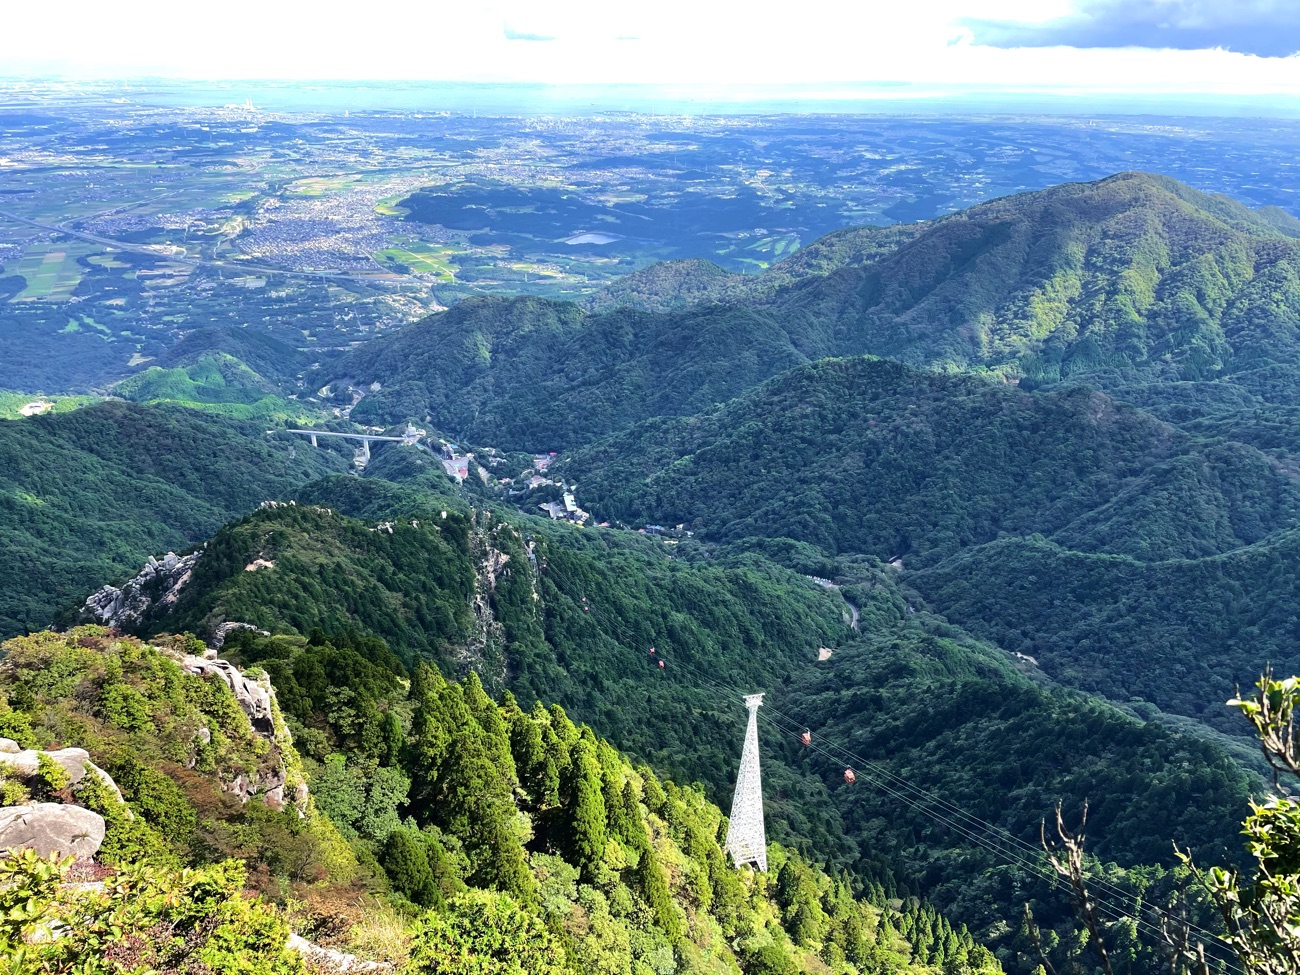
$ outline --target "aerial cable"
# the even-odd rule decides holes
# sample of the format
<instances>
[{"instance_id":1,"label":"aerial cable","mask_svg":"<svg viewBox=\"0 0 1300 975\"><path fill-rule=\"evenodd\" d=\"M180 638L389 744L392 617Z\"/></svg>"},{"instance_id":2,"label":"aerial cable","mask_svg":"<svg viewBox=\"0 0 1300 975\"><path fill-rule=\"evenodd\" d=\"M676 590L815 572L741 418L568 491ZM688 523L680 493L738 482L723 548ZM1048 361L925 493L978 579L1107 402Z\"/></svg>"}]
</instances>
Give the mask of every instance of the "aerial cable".
<instances>
[{"instance_id":1,"label":"aerial cable","mask_svg":"<svg viewBox=\"0 0 1300 975\"><path fill-rule=\"evenodd\" d=\"M803 727L775 708L766 708L759 718L782 734L792 736L807 748L841 766L848 756L846 773L858 768L867 770L873 785L891 797L916 810L1012 865L1059 885L1061 877L1041 859L1044 851L998 826L983 819L831 741L824 742L840 754L833 754L822 743L813 744L803 738L808 729L793 730L781 721ZM1150 921L1130 914L1096 896L1097 891L1126 900L1132 895L1102 878L1086 875L1097 909L1115 921L1128 920L1150 935L1158 937L1163 933ZM615 641L657 660L658 669L666 669L662 652L629 637L624 627L602 611L593 610L584 596L579 605L597 621ZM684 661L673 660L673 673L680 672L698 690L742 701L744 695ZM1225 948L1231 948L1222 936L1183 919L1191 933ZM1244 974L1242 969L1223 959L1216 959L1226 970ZM1149 905L1151 910L1168 916L1168 910ZM943 808L966 822L961 822L943 814ZM994 837L1013 848L995 844Z\"/></svg>"},{"instance_id":2,"label":"aerial cable","mask_svg":"<svg viewBox=\"0 0 1300 975\"><path fill-rule=\"evenodd\" d=\"M1044 862L1042 849L1023 840L1003 828L988 822L832 741L821 739L825 744L803 742L803 732L783 722L791 720L774 707L759 717L781 733L794 738L839 766L868 771L876 787L1013 865L1044 876L1056 885L1060 880L1055 871ZM712 690L729 697L736 696L736 692L687 664L681 664L701 690ZM1102 878L1085 874L1092 894L1102 893L1125 901L1132 895ZM1130 919L1153 936L1161 932L1150 922L1094 897L1115 920ZM1205 940L1226 948L1230 947L1222 936L1184 919L1189 931ZM1148 904L1154 913L1170 916L1168 910ZM944 815L943 808L967 821L963 823Z\"/></svg>"},{"instance_id":3,"label":"aerial cable","mask_svg":"<svg viewBox=\"0 0 1300 975\"><path fill-rule=\"evenodd\" d=\"M988 832L1001 835L1024 849L1008 849L983 832L977 832L974 826L956 821L920 801L928 797L937 804L954 808L948 803L911 784L882 768L832 743L839 756L817 744L808 749L830 759L837 765L843 765L844 755L856 760L858 767L868 770L871 783L891 798L913 808L946 827L958 836L991 853L1010 865L1052 882L1054 888L1062 882L1055 870L1046 864L1041 848L1031 846L1003 829L955 808ZM1113 921L1130 921L1147 935L1159 939L1163 933L1153 922L1104 900L1097 892L1103 888L1109 896L1127 900L1131 895L1104 881L1088 875L1090 894L1098 912ZM730 697L734 692L703 674L687 674L687 679L703 690L720 690ZM1221 936L1184 919L1189 931L1222 948L1230 948ZM760 718L779 732L802 740L802 734L781 723L778 718L760 713ZM1215 957L1226 970L1244 975L1244 971L1227 960ZM904 789L914 790L912 795L889 783L890 779L900 781ZM1147 905L1154 913L1169 915L1168 911L1153 905ZM914 792L922 793L919 801Z\"/></svg>"}]
</instances>

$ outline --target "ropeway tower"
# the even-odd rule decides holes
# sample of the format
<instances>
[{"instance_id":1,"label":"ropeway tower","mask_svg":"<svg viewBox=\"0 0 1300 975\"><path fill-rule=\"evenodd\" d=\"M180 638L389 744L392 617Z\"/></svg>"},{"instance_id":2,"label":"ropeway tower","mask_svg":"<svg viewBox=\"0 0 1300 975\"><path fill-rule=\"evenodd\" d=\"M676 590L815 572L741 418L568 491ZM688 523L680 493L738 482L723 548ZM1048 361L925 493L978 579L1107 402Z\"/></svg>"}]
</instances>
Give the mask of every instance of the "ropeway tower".
<instances>
[{"instance_id":1,"label":"ropeway tower","mask_svg":"<svg viewBox=\"0 0 1300 975\"><path fill-rule=\"evenodd\" d=\"M725 846L737 867L749 862L765 873L767 866L765 828L763 810L757 727L757 709L762 705L763 693L744 696L749 715L739 772L731 810Z\"/></svg>"}]
</instances>

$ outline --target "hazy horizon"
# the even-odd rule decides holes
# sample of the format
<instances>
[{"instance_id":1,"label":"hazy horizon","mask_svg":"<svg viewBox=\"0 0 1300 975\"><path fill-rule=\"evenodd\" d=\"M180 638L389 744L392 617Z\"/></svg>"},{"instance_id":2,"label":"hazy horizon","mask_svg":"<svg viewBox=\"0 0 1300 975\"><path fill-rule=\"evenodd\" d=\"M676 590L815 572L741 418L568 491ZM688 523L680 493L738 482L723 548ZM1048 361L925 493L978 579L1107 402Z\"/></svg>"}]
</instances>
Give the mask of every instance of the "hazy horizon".
<instances>
[{"instance_id":1,"label":"hazy horizon","mask_svg":"<svg viewBox=\"0 0 1300 975\"><path fill-rule=\"evenodd\" d=\"M1266 94L1229 95L1128 93L976 86L963 89L905 82L862 82L776 85L554 84L535 82L476 82L327 78L303 79L183 79L145 76L119 79L71 79L0 74L0 109L98 99L147 107L220 107L251 102L255 109L271 113L359 111L449 112L503 115L594 114L610 112L675 115L820 114L914 115L975 114L1006 115L1229 117L1292 119L1300 116L1300 99Z\"/></svg>"}]
</instances>

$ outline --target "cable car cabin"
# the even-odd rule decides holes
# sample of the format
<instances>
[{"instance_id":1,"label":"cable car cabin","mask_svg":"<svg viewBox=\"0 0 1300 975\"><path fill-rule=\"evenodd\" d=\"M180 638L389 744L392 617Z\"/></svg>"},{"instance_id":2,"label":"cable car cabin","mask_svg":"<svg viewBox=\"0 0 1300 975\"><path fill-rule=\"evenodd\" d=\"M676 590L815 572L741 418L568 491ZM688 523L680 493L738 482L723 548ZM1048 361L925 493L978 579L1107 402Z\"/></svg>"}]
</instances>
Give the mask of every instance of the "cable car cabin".
<instances>
[{"instance_id":1,"label":"cable car cabin","mask_svg":"<svg viewBox=\"0 0 1300 975\"><path fill-rule=\"evenodd\" d=\"M812 741L812 735L809 729L805 728L800 735L801 742L805 745L810 745Z\"/></svg>"},{"instance_id":2,"label":"cable car cabin","mask_svg":"<svg viewBox=\"0 0 1300 975\"><path fill-rule=\"evenodd\" d=\"M664 669L665 665L664 661L660 660L658 662L658 666L660 669Z\"/></svg>"},{"instance_id":3,"label":"cable car cabin","mask_svg":"<svg viewBox=\"0 0 1300 975\"><path fill-rule=\"evenodd\" d=\"M653 646L649 648L649 655L654 656L656 652L655 648Z\"/></svg>"},{"instance_id":4,"label":"cable car cabin","mask_svg":"<svg viewBox=\"0 0 1300 975\"><path fill-rule=\"evenodd\" d=\"M847 768L844 772L844 781L848 784L853 784L856 780L856 774L852 768Z\"/></svg>"}]
</instances>

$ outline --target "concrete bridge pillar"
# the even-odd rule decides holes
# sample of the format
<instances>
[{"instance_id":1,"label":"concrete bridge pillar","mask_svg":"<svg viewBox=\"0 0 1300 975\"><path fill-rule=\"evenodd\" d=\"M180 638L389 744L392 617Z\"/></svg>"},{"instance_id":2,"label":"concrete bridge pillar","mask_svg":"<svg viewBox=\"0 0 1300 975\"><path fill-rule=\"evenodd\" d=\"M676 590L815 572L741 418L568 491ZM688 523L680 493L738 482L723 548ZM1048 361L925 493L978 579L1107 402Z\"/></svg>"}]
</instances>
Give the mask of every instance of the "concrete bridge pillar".
<instances>
[{"instance_id":1,"label":"concrete bridge pillar","mask_svg":"<svg viewBox=\"0 0 1300 975\"><path fill-rule=\"evenodd\" d=\"M313 433L310 437L310 442L313 447L318 447L318 443L317 436Z\"/></svg>"},{"instance_id":2,"label":"concrete bridge pillar","mask_svg":"<svg viewBox=\"0 0 1300 975\"><path fill-rule=\"evenodd\" d=\"M371 458L371 441L368 439L363 439L363 456L367 464Z\"/></svg>"}]
</instances>

